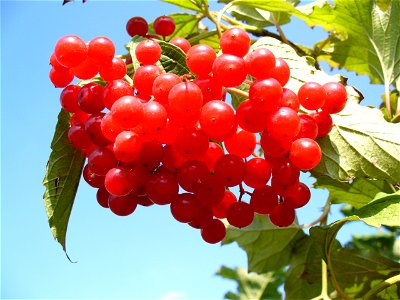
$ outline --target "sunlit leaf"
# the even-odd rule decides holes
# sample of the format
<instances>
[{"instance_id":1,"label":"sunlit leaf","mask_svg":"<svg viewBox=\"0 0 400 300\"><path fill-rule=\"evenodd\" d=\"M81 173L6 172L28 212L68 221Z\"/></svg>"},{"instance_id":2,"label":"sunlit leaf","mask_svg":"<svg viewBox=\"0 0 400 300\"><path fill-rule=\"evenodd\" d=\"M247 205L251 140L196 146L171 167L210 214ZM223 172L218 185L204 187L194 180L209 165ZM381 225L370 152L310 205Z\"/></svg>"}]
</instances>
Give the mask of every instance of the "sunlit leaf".
<instances>
[{"instance_id":1,"label":"sunlit leaf","mask_svg":"<svg viewBox=\"0 0 400 300\"><path fill-rule=\"evenodd\" d=\"M75 149L70 143L68 139L68 133L70 117L69 113L62 110L59 114L55 132L51 145L52 151L49 158L43 183L46 189L44 195L44 204L48 218L50 228L54 237L62 246L66 252L66 236L69 218L71 213L80 179L85 157L80 151Z\"/></svg>"}]
</instances>

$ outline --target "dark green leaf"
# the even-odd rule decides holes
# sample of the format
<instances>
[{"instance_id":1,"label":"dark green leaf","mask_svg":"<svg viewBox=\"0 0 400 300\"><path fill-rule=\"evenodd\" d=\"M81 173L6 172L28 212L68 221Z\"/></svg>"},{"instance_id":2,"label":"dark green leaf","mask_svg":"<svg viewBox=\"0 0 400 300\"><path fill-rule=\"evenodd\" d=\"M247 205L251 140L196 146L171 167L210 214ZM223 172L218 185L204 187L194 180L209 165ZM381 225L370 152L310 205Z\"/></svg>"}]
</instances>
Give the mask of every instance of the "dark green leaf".
<instances>
[{"instance_id":1,"label":"dark green leaf","mask_svg":"<svg viewBox=\"0 0 400 300\"><path fill-rule=\"evenodd\" d=\"M167 42L161 41L157 41L160 45L162 50L162 54L158 64L165 72L173 73L177 75L182 75L191 73L187 66L186 61L186 56L184 52L178 47L174 45Z\"/></svg>"},{"instance_id":2,"label":"dark green leaf","mask_svg":"<svg viewBox=\"0 0 400 300\"><path fill-rule=\"evenodd\" d=\"M305 236L303 232L300 228L294 227L280 228L276 227L270 223L268 216L256 215L252 224L246 228L238 229L228 225L227 234L223 244L237 242L242 249L246 251L248 259L248 268L250 272L265 273L280 268L288 264L292 254L292 250L297 241Z\"/></svg>"},{"instance_id":3,"label":"dark green leaf","mask_svg":"<svg viewBox=\"0 0 400 300\"><path fill-rule=\"evenodd\" d=\"M288 271L287 272L288 276L285 282L285 295L287 300L311 299L319 295L321 291L321 284L322 280L321 276L322 264L322 256L318 249L318 247L313 240L309 236L305 236L304 238L297 242L293 252Z\"/></svg>"},{"instance_id":4,"label":"dark green leaf","mask_svg":"<svg viewBox=\"0 0 400 300\"><path fill-rule=\"evenodd\" d=\"M400 273L400 264L384 257L373 251L342 248L332 252L331 269L335 274L339 285L350 298L353 299L359 298L366 294L372 287L389 278ZM390 298L388 299L398 299L400 295L398 289L388 291ZM380 296L373 299L383 299Z\"/></svg>"},{"instance_id":5,"label":"dark green leaf","mask_svg":"<svg viewBox=\"0 0 400 300\"><path fill-rule=\"evenodd\" d=\"M394 260L400 260L400 245L397 245L400 241L400 238L397 238L397 244L396 243L396 237L398 237L398 232L377 232L376 234L360 235L353 235L352 240L348 243L346 245L347 248L361 250L373 250L377 252L381 255Z\"/></svg>"},{"instance_id":6,"label":"dark green leaf","mask_svg":"<svg viewBox=\"0 0 400 300\"><path fill-rule=\"evenodd\" d=\"M270 272L262 274L248 273L245 269L239 268L233 269L223 266L218 270L217 274L223 278L235 281L238 285L236 293L232 292L225 293L225 299L244 300L276 299L281 299L282 294L278 291L278 287L283 283L285 273L281 270L274 272Z\"/></svg>"},{"instance_id":7,"label":"dark green leaf","mask_svg":"<svg viewBox=\"0 0 400 300\"><path fill-rule=\"evenodd\" d=\"M70 144L68 138L68 133L70 117L69 114L62 109L58 116L58 121L53 139L51 145L52 151L49 158L43 183L46 189L43 197L50 228L54 237L62 246L66 252L66 236L68 223L80 179L81 174L85 159L84 155Z\"/></svg>"},{"instance_id":8,"label":"dark green leaf","mask_svg":"<svg viewBox=\"0 0 400 300\"><path fill-rule=\"evenodd\" d=\"M341 203L345 203L349 204L358 209L372 201L379 192L385 192L389 193L392 191L391 188L387 182L380 180L370 180L362 178L356 179L350 182L344 182L333 179L327 176L321 176L317 178L317 181L313 185L313 187L322 189L323 188L328 189L329 193L329 201L334 204Z\"/></svg>"}]
</instances>

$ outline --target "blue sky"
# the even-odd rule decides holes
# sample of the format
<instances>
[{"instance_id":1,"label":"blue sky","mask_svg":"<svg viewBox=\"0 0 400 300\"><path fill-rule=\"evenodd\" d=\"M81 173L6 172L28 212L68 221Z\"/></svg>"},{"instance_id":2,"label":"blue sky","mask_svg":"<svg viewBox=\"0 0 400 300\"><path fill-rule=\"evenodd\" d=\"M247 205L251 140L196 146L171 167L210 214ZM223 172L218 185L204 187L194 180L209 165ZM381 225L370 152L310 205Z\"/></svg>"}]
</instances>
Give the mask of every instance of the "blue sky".
<instances>
[{"instance_id":1,"label":"blue sky","mask_svg":"<svg viewBox=\"0 0 400 300\"><path fill-rule=\"evenodd\" d=\"M139 208L133 215L125 218L118 217L101 208L95 200L95 190L84 183L80 185L70 221L67 239L68 254L75 263L69 263L60 246L52 238L42 200L44 190L41 184L50 150L50 144L59 110L59 89L55 89L48 79L49 57L58 38L67 34L80 35L86 42L96 36L107 36L113 40L119 53L124 52L124 44L130 39L125 31L126 21L133 16L140 15L150 21L161 15L179 11L176 7L157 1L129 1L123 2L90 0L84 5L79 1L62 6L60 1L1 1L1 200L1 298L35 298L39 299L88 298L175 299L221 299L227 290L236 288L233 283L220 279L214 275L221 265L246 267L246 254L235 245L222 246L203 243L198 231L173 220L168 207ZM310 46L325 34L319 29L310 30L299 20L288 26L283 26L288 38ZM349 78L349 84L356 85L366 97L365 104L377 104L383 91L382 86L370 86L366 77L359 77L340 71ZM299 216L300 223L310 222L318 216L326 198L326 192L313 191L312 203L301 210ZM354 222L339 234L340 240L347 241L352 232L370 230ZM335 213L330 216L330 222L338 217L338 209L334 208ZM305 178L306 183L312 183L310 179Z\"/></svg>"}]
</instances>

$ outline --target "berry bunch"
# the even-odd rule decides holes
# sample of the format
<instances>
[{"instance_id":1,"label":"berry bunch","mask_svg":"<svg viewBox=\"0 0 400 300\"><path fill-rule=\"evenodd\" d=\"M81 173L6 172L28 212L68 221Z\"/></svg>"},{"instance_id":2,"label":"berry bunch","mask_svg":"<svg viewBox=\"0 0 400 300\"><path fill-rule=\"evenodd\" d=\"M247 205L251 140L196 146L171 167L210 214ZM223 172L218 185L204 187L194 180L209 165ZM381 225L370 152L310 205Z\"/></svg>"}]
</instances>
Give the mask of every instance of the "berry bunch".
<instances>
[{"instance_id":1,"label":"berry bunch","mask_svg":"<svg viewBox=\"0 0 400 300\"><path fill-rule=\"evenodd\" d=\"M72 114L68 136L72 145L85 153L88 159L82 175L92 187L98 188L97 199L100 205L121 216L132 214L137 206L170 205L171 213L176 220L200 229L202 238L209 243L217 243L225 237L225 227L221 220L225 218L233 226L240 228L251 225L255 213L269 216L272 223L278 226L289 226L295 220L295 209L304 206L310 199L310 189L299 181L300 171L309 171L321 161L321 149L315 140L328 134L332 127L331 115L340 111L345 107L347 92L341 83L331 82L323 85L313 82L305 83L297 93L283 86L289 81L290 70L286 62L265 48L250 49L250 37L241 29L233 28L224 32L219 43L222 53L219 57L211 47L201 44L185 47L187 65L194 76L180 76L164 72L156 65L162 53L160 45L152 39L143 40L136 46L135 55L141 65L133 74L133 87L123 79L127 71L118 73L112 66L114 52L109 44L90 41L88 47L76 37L64 37L57 43L52 61L53 70L63 65L78 78L84 77L76 69L85 70L85 79L95 75L86 70L100 66L100 76L107 82L105 86L92 82L82 85L68 85L61 93L60 100L62 107ZM235 110L225 99L225 92L241 92L234 88L244 82L250 85L248 96ZM131 35L146 35L148 26L141 18L135 17L128 22L127 29ZM166 37L174 31L163 18L153 24L157 33ZM240 193L238 198L228 188L239 186ZM299 113L301 106L306 110L310 113ZM246 194L250 196L247 202L242 199ZM264 153L261 158L256 152Z\"/></svg>"}]
</instances>

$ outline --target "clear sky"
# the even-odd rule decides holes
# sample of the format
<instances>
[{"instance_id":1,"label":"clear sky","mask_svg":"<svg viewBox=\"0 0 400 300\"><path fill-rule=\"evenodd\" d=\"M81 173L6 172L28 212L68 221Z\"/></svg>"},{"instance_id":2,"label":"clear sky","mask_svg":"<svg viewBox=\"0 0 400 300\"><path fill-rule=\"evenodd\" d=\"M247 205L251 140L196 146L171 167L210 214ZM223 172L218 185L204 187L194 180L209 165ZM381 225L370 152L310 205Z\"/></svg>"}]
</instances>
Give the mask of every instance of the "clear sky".
<instances>
[{"instance_id":1,"label":"clear sky","mask_svg":"<svg viewBox=\"0 0 400 300\"><path fill-rule=\"evenodd\" d=\"M12 298L57 298L84 298L175 299L221 299L227 290L236 288L233 283L219 278L214 275L221 265L246 267L246 254L234 244L222 247L203 242L198 231L173 220L168 207L139 207L133 215L124 218L118 217L98 205L95 198L95 191L84 182L80 185L70 220L67 241L68 254L75 263L70 263L58 243L53 240L48 224L42 198L44 190L41 184L50 150L49 146L52 138L59 110L59 89L55 89L48 79L49 57L58 38L67 34L79 35L87 41L97 36L107 36L113 40L119 53L124 53L129 37L125 31L125 24L130 17L141 15L150 22L161 15L179 11L175 6L157 1L100 1L90 0L84 5L79 1L62 6L62 0L52 1L1 1L1 299ZM321 30L309 30L300 20L283 27L289 39L310 45L324 36ZM364 104L377 104L383 91L382 86L369 86L367 78L341 72L349 77L349 83L358 87L366 98ZM301 209L299 216L300 223L309 222L317 218L325 201L326 193L313 191L312 203ZM348 240L351 233L367 229L354 223L343 230L339 237L343 241ZM334 208L335 213L331 215L329 221L338 217L338 208ZM308 184L313 180L305 179Z\"/></svg>"}]
</instances>

